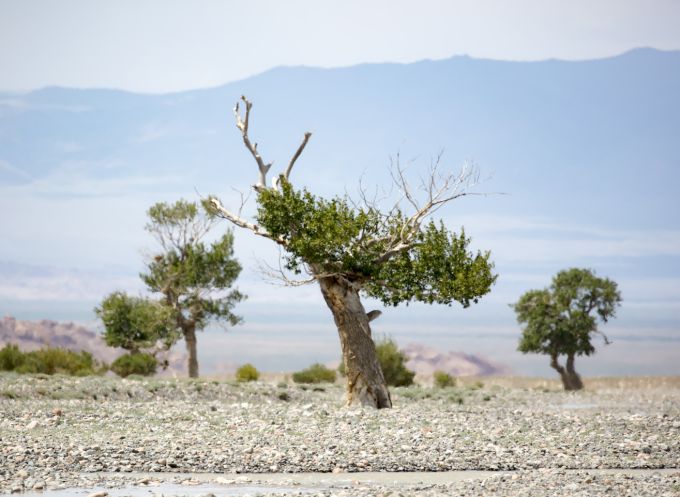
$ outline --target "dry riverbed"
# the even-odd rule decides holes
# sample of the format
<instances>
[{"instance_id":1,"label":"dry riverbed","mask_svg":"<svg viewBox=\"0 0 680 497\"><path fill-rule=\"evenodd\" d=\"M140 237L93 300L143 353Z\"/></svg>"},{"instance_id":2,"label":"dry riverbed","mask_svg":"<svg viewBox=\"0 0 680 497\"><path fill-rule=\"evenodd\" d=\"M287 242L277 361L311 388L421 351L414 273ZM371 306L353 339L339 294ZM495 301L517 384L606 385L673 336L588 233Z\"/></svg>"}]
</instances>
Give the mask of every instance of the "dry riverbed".
<instances>
[{"instance_id":1,"label":"dry riverbed","mask_svg":"<svg viewBox=\"0 0 680 497\"><path fill-rule=\"evenodd\" d=\"M39 492L79 488L119 495L170 495L241 495L245 494L350 496L399 495L680 495L680 388L677 380L618 380L591 382L589 390L577 393L563 393L555 383L537 384L491 380L450 389L408 388L391 390L396 408L382 411L342 408L343 387L335 385L303 389L294 384L238 383L226 381L48 377L0 374L0 493ZM441 473L435 478L416 474L410 479L385 478L360 479L359 472L447 472L464 470L476 473ZM294 474L324 472L306 483ZM273 482L273 473L285 473Z\"/></svg>"}]
</instances>

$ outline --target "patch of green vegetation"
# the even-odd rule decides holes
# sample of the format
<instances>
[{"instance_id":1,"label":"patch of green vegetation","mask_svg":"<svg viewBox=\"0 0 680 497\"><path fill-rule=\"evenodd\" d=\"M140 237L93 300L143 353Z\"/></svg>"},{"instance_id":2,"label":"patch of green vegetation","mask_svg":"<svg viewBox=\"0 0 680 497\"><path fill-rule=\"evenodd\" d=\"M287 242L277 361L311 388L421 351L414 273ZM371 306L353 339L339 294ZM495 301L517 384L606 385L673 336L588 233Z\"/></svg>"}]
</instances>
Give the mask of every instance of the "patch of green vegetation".
<instances>
[{"instance_id":1,"label":"patch of green vegetation","mask_svg":"<svg viewBox=\"0 0 680 497\"><path fill-rule=\"evenodd\" d=\"M86 376L104 372L102 365L96 362L91 354L85 351L75 352L60 348L44 348L36 351L26 352L20 351L17 345L7 344L0 352L0 370L7 371L13 371L20 374L42 374L46 375L63 374L77 376Z\"/></svg>"},{"instance_id":2,"label":"patch of green vegetation","mask_svg":"<svg viewBox=\"0 0 680 497\"><path fill-rule=\"evenodd\" d=\"M433 377L434 385L439 388L443 388L454 387L456 384L456 379L450 374L440 370L433 372Z\"/></svg>"},{"instance_id":3,"label":"patch of green vegetation","mask_svg":"<svg viewBox=\"0 0 680 497\"><path fill-rule=\"evenodd\" d=\"M0 397L6 398L9 399L15 399L19 398L19 396L16 392L9 390L3 390L5 391L0 391Z\"/></svg>"},{"instance_id":4,"label":"patch of green vegetation","mask_svg":"<svg viewBox=\"0 0 680 497\"><path fill-rule=\"evenodd\" d=\"M336 381L336 372L319 363L317 363L303 370L292 374L292 378L295 383L311 384L324 383L332 383Z\"/></svg>"},{"instance_id":5,"label":"patch of green vegetation","mask_svg":"<svg viewBox=\"0 0 680 497\"><path fill-rule=\"evenodd\" d=\"M236 372L236 377L237 381L242 382L248 382L257 381L261 375L254 365L247 363L238 368Z\"/></svg>"},{"instance_id":6,"label":"patch of green vegetation","mask_svg":"<svg viewBox=\"0 0 680 497\"><path fill-rule=\"evenodd\" d=\"M116 359L111 365L111 370L120 376L125 378L131 375L149 376L155 373L158 363L155 357L150 354L144 353L136 353L132 354L126 354ZM133 377L129 379L135 379Z\"/></svg>"}]
</instances>

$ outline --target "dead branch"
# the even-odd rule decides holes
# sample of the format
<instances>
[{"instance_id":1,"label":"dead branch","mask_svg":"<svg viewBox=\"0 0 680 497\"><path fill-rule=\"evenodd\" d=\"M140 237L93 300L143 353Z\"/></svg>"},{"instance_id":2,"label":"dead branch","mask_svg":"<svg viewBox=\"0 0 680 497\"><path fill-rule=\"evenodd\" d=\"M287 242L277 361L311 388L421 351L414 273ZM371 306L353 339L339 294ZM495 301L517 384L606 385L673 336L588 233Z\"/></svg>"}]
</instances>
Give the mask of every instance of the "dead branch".
<instances>
[{"instance_id":1,"label":"dead branch","mask_svg":"<svg viewBox=\"0 0 680 497\"><path fill-rule=\"evenodd\" d=\"M253 104L243 96L240 98L245 105L245 113L243 118L241 117L239 104L238 101L234 108L234 112L236 119L236 126L241 132L242 138L245 145L257 163L259 171L259 176L258 183L254 187L255 190L266 189L266 176L273 163L265 163L257 149L257 143L253 144L250 140L248 133L250 113Z\"/></svg>"},{"instance_id":2,"label":"dead branch","mask_svg":"<svg viewBox=\"0 0 680 497\"><path fill-rule=\"evenodd\" d=\"M424 194L424 199L420 201L406 177L405 168L399 163L399 155L391 164L391 176L396 187L401 193L401 198L393 208L391 212L396 212L400 201L405 199L415 211L410 217L406 219L398 235L375 240L375 243L385 243L386 248L379 258L377 262L385 262L399 253L412 247L424 221L448 203L463 196L480 195L488 195L487 193L473 192L469 190L479 183L479 172L475 166L465 163L458 173L445 174L440 172L442 154L440 153L432 163L427 178L421 178L418 190Z\"/></svg>"},{"instance_id":3,"label":"dead branch","mask_svg":"<svg viewBox=\"0 0 680 497\"><path fill-rule=\"evenodd\" d=\"M315 273L313 269L305 264L304 271L307 276L305 279L294 279L290 277L288 272L282 267L283 254L279 252L278 267L274 267L265 261L261 260L257 261L258 270L267 280L273 284L278 284L284 286L292 286L296 287L314 283L321 279L331 277L342 277L343 273L325 272Z\"/></svg>"},{"instance_id":4,"label":"dead branch","mask_svg":"<svg viewBox=\"0 0 680 497\"><path fill-rule=\"evenodd\" d=\"M214 209L217 216L228 220L237 226L248 229L257 235L273 240L279 245L286 246L287 244L286 240L281 237L275 237L263 228L247 221L226 209L218 199L214 197L210 197L209 201Z\"/></svg>"},{"instance_id":5,"label":"dead branch","mask_svg":"<svg viewBox=\"0 0 680 497\"><path fill-rule=\"evenodd\" d=\"M289 177L293 167L297 159L299 158L308 142L312 134L311 132L305 132L303 139L300 145L291 159L283 175L286 181L289 181Z\"/></svg>"}]
</instances>

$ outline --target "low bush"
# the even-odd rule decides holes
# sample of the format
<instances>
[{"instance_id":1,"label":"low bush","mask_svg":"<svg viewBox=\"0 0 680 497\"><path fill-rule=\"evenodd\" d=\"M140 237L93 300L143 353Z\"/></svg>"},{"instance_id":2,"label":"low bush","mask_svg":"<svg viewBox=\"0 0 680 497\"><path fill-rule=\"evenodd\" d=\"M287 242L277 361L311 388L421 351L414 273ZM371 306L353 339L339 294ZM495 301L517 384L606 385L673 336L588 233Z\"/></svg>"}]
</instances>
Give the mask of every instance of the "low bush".
<instances>
[{"instance_id":1,"label":"low bush","mask_svg":"<svg viewBox=\"0 0 680 497\"><path fill-rule=\"evenodd\" d=\"M118 375L122 377L126 377L130 375L150 376L154 374L158 365L158 361L153 355L145 353L135 353L133 354L125 354L116 359L111 365L111 370Z\"/></svg>"},{"instance_id":2,"label":"low bush","mask_svg":"<svg viewBox=\"0 0 680 497\"><path fill-rule=\"evenodd\" d=\"M24 359L24 355L19 349L17 345L13 344L7 344L0 352L0 370L5 371L14 371L23 363Z\"/></svg>"},{"instance_id":3,"label":"low bush","mask_svg":"<svg viewBox=\"0 0 680 497\"><path fill-rule=\"evenodd\" d=\"M406 368L406 363L408 359L404 353L398 349L396 342L392 339L384 338L376 343L376 350L386 383L391 386L411 386L414 382L415 372Z\"/></svg>"},{"instance_id":4,"label":"low bush","mask_svg":"<svg viewBox=\"0 0 680 497\"><path fill-rule=\"evenodd\" d=\"M21 352L17 345L7 344L0 352L0 369L6 371L14 371L21 374L64 374L82 376L95 374L100 368L90 353L84 351L76 352L60 348L44 348L36 351L26 352Z\"/></svg>"},{"instance_id":5,"label":"low bush","mask_svg":"<svg viewBox=\"0 0 680 497\"><path fill-rule=\"evenodd\" d=\"M236 377L237 381L242 382L247 382L256 381L259 379L260 375L259 371L255 367L253 364L247 363L237 369L236 373Z\"/></svg>"},{"instance_id":6,"label":"low bush","mask_svg":"<svg viewBox=\"0 0 680 497\"><path fill-rule=\"evenodd\" d=\"M448 373L438 370L433 373L433 379L435 387L441 388L454 387L456 384L456 379Z\"/></svg>"},{"instance_id":7,"label":"low bush","mask_svg":"<svg viewBox=\"0 0 680 497\"><path fill-rule=\"evenodd\" d=\"M295 383L313 384L320 383L332 383L336 381L336 372L319 363L316 363L301 371L293 373L292 378Z\"/></svg>"}]
</instances>

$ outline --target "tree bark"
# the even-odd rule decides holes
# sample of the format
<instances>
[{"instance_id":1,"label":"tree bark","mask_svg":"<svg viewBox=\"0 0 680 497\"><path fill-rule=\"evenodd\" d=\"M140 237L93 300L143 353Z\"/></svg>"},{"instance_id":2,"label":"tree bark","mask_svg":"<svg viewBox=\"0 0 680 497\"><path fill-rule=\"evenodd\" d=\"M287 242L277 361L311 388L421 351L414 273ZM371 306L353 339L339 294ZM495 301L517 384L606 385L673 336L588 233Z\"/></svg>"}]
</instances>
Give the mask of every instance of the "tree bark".
<instances>
[{"instance_id":1,"label":"tree bark","mask_svg":"<svg viewBox=\"0 0 680 497\"><path fill-rule=\"evenodd\" d=\"M391 398L378 360L374 343L372 339L368 316L360 299L357 289L344 279L337 277L324 277L319 280L322 294L333 315L340 339L347 382L347 405L358 405L371 406L377 408L392 408Z\"/></svg>"},{"instance_id":2,"label":"tree bark","mask_svg":"<svg viewBox=\"0 0 680 497\"><path fill-rule=\"evenodd\" d=\"M583 383L579 374L575 371L574 366L574 354L569 354L567 358L566 366L567 374L569 375L571 384L571 390L579 390L583 389Z\"/></svg>"},{"instance_id":3,"label":"tree bark","mask_svg":"<svg viewBox=\"0 0 680 497\"><path fill-rule=\"evenodd\" d=\"M189 355L188 362L188 374L190 378L197 378L199 375L197 353L197 341L195 327L186 324L182 329L184 335L187 351Z\"/></svg>"},{"instance_id":4,"label":"tree bark","mask_svg":"<svg viewBox=\"0 0 680 497\"><path fill-rule=\"evenodd\" d=\"M551 361L550 366L554 369L559 373L563 384L564 389L568 391L577 390L581 389L583 386L580 379L573 369L573 356L571 356L571 362L570 364L568 359L567 365L571 364L572 372L576 375L577 382L575 382L574 377L570 372L570 371L560 364L558 360L557 354L551 354Z\"/></svg>"}]
</instances>

